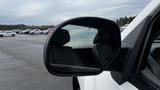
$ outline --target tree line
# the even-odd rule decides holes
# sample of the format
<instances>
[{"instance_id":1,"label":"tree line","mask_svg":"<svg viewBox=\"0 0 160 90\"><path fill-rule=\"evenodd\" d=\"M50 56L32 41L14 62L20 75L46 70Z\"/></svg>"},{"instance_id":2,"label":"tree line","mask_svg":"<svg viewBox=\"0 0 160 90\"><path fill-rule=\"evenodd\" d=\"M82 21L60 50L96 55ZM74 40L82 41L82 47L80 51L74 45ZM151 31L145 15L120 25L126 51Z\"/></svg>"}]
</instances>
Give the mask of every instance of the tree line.
<instances>
[{"instance_id":1,"label":"tree line","mask_svg":"<svg viewBox=\"0 0 160 90\"><path fill-rule=\"evenodd\" d=\"M130 17L125 16L123 17L121 17L116 20L116 23L121 27L125 25L125 24L129 24L136 16L128 16Z\"/></svg>"},{"instance_id":2,"label":"tree line","mask_svg":"<svg viewBox=\"0 0 160 90\"><path fill-rule=\"evenodd\" d=\"M23 30L28 29L38 29L45 30L49 28L53 28L56 26L52 25L27 25L23 24L11 25L4 25L0 24L0 30L8 30L21 29ZM121 17L116 20L116 22L120 27L126 25L124 24L128 24L136 17L134 16L129 16L131 17L123 16L125 17Z\"/></svg>"},{"instance_id":3,"label":"tree line","mask_svg":"<svg viewBox=\"0 0 160 90\"><path fill-rule=\"evenodd\" d=\"M28 29L38 29L45 30L49 28L53 28L56 26L52 25L26 25L22 24L18 24L16 25L0 25L0 30L8 30L21 29L23 30Z\"/></svg>"}]
</instances>

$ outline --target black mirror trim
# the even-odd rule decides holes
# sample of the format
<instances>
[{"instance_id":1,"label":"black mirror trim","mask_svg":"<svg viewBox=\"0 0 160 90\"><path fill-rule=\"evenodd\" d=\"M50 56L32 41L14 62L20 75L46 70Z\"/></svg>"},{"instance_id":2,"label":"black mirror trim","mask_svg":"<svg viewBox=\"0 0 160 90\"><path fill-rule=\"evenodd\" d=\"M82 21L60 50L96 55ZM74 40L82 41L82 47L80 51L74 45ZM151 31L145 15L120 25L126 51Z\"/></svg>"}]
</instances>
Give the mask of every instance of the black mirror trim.
<instances>
[{"instance_id":1,"label":"black mirror trim","mask_svg":"<svg viewBox=\"0 0 160 90\"><path fill-rule=\"evenodd\" d=\"M119 38L116 38L114 44L115 46L112 47L117 47L117 49L115 49L116 53L115 52L115 56L114 56L112 61L113 61L118 54L120 50L121 45L121 41L120 30L117 24L110 20L104 19L105 18L93 17L77 17L79 18L74 18L66 21L62 23L55 27L54 31L53 31L47 39L44 47L44 54L43 52L44 63L47 69L51 74L59 76L82 76L93 75L97 75L101 73L106 66L106 65L108 66L107 64L99 70L94 72L95 71L91 72L88 72L88 71L80 73L65 73L67 74L56 73L55 70L53 70L51 65L49 63L49 52L48 52L50 48L47 46L51 44L51 42L50 41L54 34L55 34L56 30L57 30L68 24L68 23L75 24L74 22L78 21L82 21L78 24L83 26L87 25L86 26L90 25L90 27L95 28L99 28L99 31L97 32L109 33L112 37L113 39L115 35L116 36ZM115 30L110 31L112 30L102 30L102 27L106 27L104 26L109 24L112 27L109 27ZM84 23L85 20L89 21L91 23L86 22L88 23ZM100 27L96 27L98 22L99 26ZM111 64L112 62L108 62L108 64ZM77 26L77 23L76 24Z\"/></svg>"}]
</instances>

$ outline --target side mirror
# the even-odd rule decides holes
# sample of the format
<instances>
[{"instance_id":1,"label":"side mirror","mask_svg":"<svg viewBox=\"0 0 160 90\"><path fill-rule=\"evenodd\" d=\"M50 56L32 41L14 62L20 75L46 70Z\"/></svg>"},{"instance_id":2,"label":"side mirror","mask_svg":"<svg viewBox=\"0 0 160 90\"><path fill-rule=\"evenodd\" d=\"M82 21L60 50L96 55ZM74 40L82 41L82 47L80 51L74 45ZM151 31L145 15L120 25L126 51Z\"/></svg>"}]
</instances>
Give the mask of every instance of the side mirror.
<instances>
[{"instance_id":1,"label":"side mirror","mask_svg":"<svg viewBox=\"0 0 160 90\"><path fill-rule=\"evenodd\" d=\"M110 20L105 19L96 17L78 17L80 18L76 18L68 20L55 27L55 29L50 35L47 39L47 40L44 47L44 62L47 69L51 74L59 76L81 76L92 75L96 75L100 73L112 63L116 57L119 52L121 46L121 42L120 29L117 24Z\"/></svg>"}]
</instances>

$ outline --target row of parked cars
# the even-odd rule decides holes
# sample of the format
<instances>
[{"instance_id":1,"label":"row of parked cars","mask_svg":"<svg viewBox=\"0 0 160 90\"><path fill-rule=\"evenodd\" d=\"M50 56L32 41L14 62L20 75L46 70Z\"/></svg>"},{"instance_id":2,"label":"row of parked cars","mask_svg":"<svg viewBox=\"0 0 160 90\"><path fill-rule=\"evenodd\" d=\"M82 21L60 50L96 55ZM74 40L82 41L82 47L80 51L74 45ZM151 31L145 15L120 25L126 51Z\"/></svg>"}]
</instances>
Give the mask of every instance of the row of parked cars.
<instances>
[{"instance_id":1,"label":"row of parked cars","mask_svg":"<svg viewBox=\"0 0 160 90\"><path fill-rule=\"evenodd\" d=\"M41 35L46 35L52 30L54 29L52 28L50 28L46 30L34 29L32 29L20 30L19 29L15 30L1 31L0 32L0 37L3 37L8 36L6 37L10 36L13 37L17 35L15 34L25 34L34 35L43 34Z\"/></svg>"},{"instance_id":2,"label":"row of parked cars","mask_svg":"<svg viewBox=\"0 0 160 90\"><path fill-rule=\"evenodd\" d=\"M27 34L32 35L41 34L46 35L52 30L54 29L52 28L50 28L46 30L35 29L31 29L21 30L17 30L13 31L15 30L12 31L15 32L19 34Z\"/></svg>"}]
</instances>

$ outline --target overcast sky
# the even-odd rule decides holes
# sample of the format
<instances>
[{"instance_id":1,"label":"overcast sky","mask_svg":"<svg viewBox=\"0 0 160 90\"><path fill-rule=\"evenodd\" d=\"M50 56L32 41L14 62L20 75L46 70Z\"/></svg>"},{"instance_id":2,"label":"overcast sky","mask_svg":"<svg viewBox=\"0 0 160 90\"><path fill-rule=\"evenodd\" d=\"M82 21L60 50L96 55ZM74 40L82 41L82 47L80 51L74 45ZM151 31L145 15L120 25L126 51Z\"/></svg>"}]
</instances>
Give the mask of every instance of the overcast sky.
<instances>
[{"instance_id":1,"label":"overcast sky","mask_svg":"<svg viewBox=\"0 0 160 90\"><path fill-rule=\"evenodd\" d=\"M32 24L36 25L47 24L56 24L61 22L67 19L79 16L95 16L107 18L115 20L117 18L123 16L129 16L136 15L151 1L149 0L0 0L0 24Z\"/></svg>"}]
</instances>

